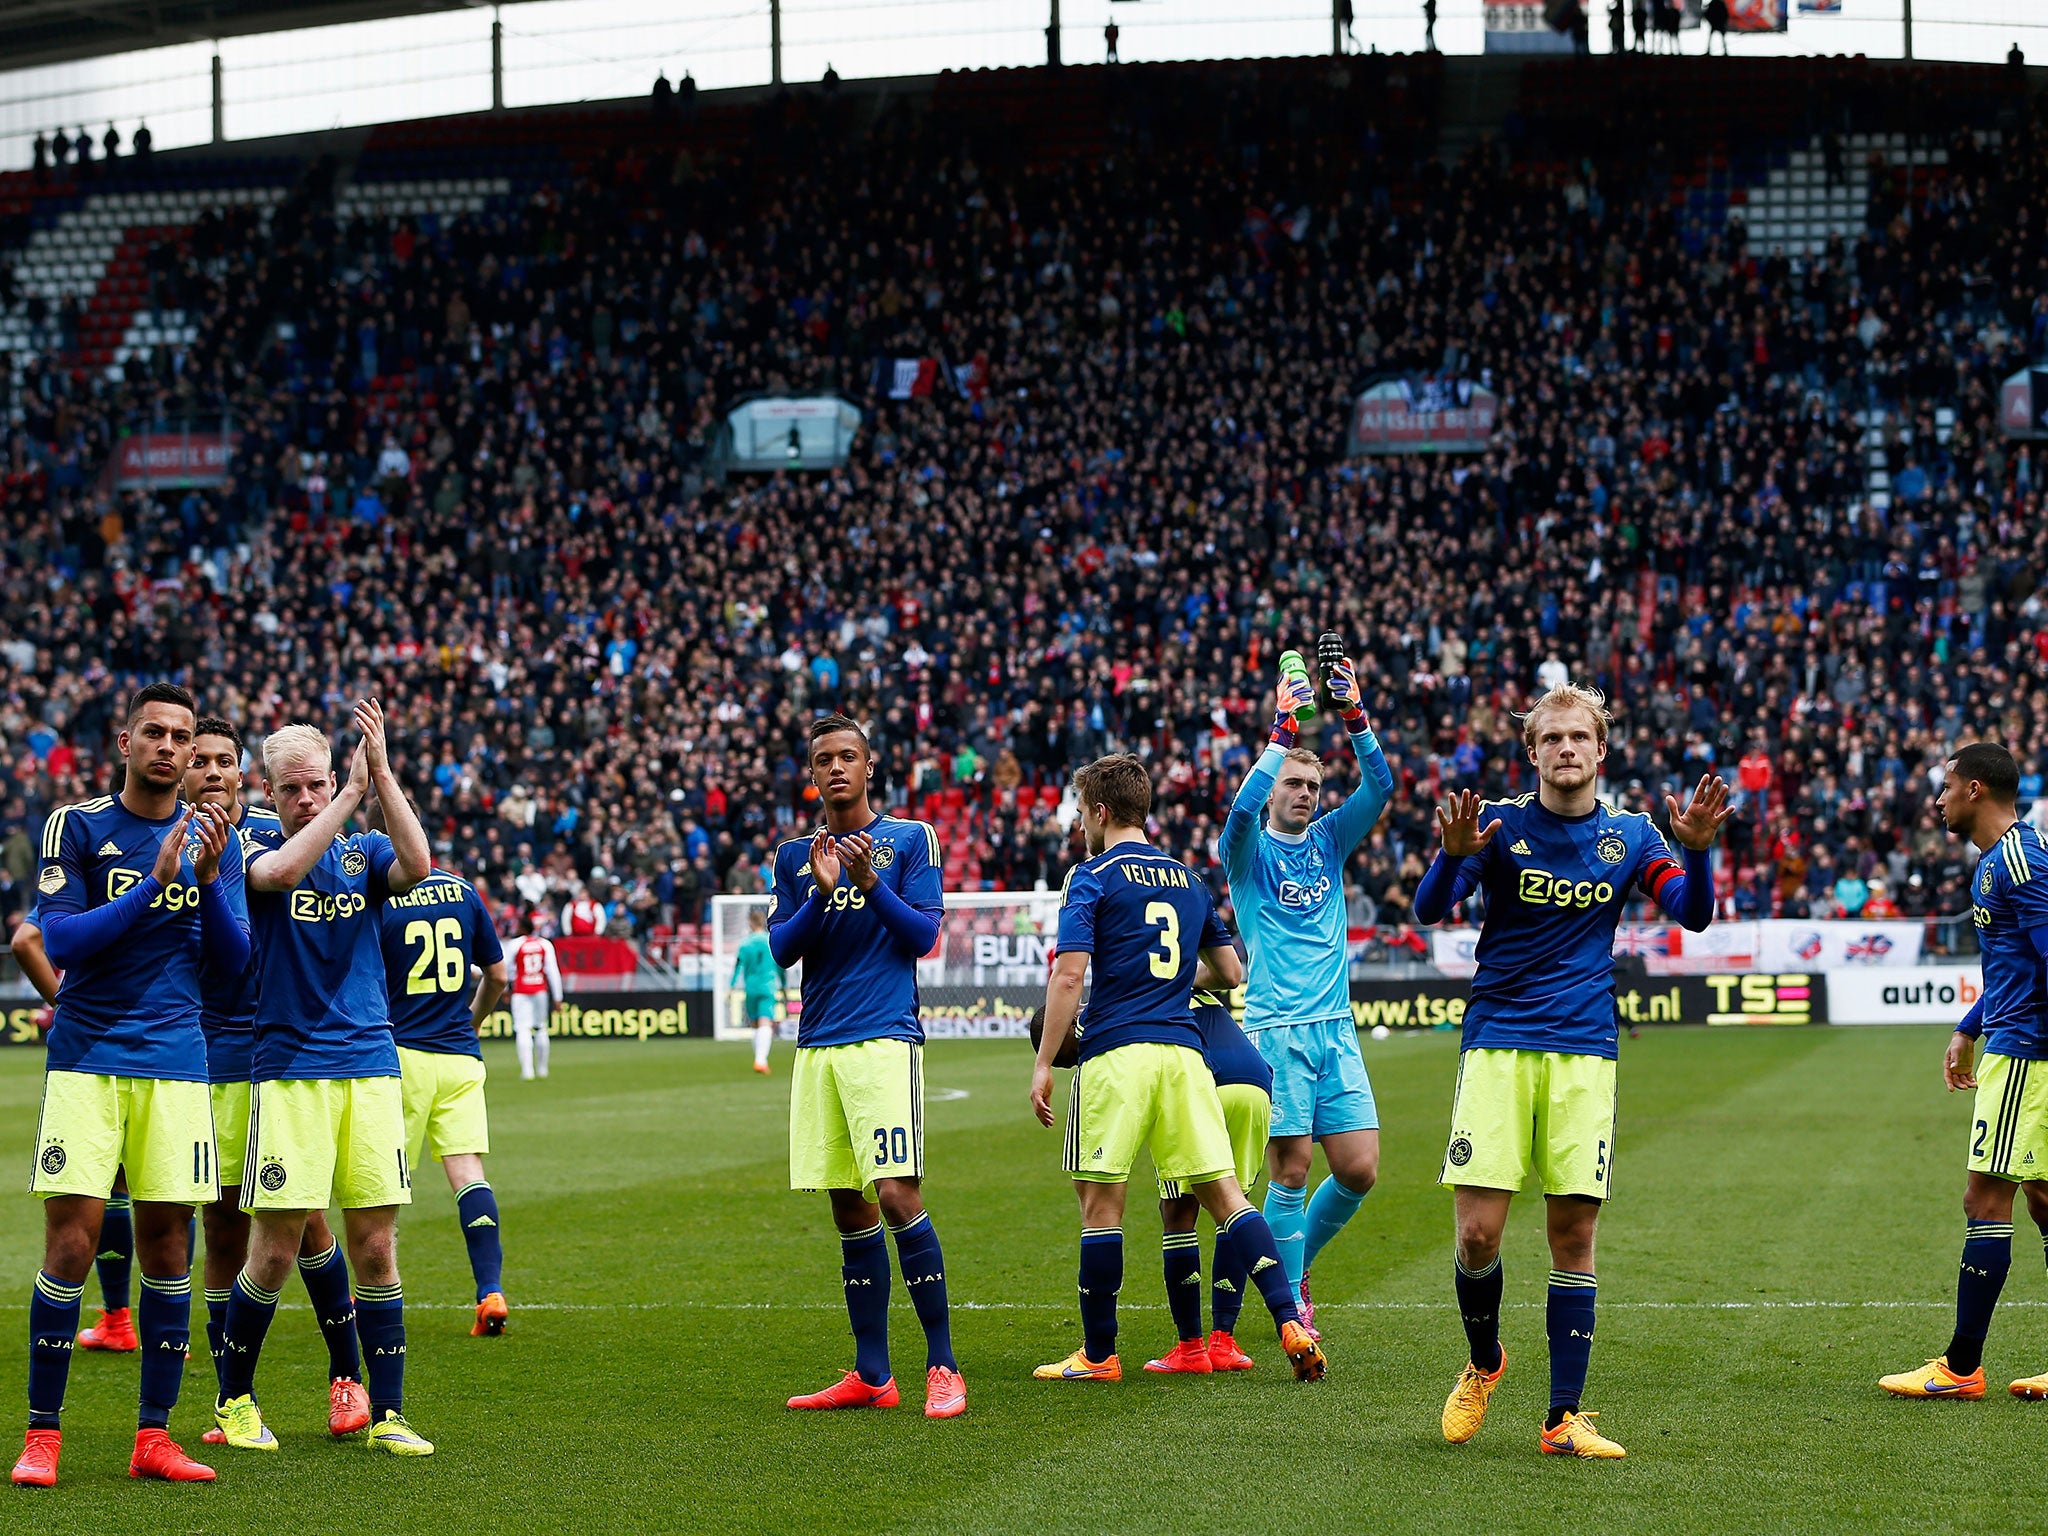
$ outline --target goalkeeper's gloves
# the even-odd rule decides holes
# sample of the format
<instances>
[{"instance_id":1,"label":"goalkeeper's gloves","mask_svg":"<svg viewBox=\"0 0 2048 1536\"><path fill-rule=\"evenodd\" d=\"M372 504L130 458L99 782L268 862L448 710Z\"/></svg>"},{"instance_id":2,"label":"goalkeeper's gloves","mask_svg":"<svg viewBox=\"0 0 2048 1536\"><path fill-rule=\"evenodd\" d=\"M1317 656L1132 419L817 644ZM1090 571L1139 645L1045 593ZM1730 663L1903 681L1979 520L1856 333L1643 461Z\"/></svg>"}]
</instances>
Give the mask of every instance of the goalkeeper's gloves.
<instances>
[{"instance_id":1,"label":"goalkeeper's gloves","mask_svg":"<svg viewBox=\"0 0 2048 1536\"><path fill-rule=\"evenodd\" d=\"M1370 728L1362 707L1359 687L1352 662L1347 658L1332 668L1326 680L1328 690L1349 733L1358 734Z\"/></svg>"},{"instance_id":2,"label":"goalkeeper's gloves","mask_svg":"<svg viewBox=\"0 0 2048 1536\"><path fill-rule=\"evenodd\" d=\"M1313 704L1313 686L1305 677L1298 676L1283 680L1282 686L1290 703L1276 713L1270 732L1270 743L1290 750L1299 743L1299 726L1294 710Z\"/></svg>"}]
</instances>

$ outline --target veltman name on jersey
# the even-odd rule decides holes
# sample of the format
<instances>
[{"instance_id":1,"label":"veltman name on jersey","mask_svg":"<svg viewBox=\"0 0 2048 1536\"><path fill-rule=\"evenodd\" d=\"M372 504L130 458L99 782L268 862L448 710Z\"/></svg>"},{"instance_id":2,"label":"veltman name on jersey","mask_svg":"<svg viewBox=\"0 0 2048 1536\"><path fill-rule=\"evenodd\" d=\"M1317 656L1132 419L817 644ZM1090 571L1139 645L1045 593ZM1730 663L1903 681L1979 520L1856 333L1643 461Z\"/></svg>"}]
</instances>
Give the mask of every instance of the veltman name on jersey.
<instances>
[{"instance_id":1,"label":"veltman name on jersey","mask_svg":"<svg viewBox=\"0 0 2048 1536\"><path fill-rule=\"evenodd\" d=\"M1190 889L1194 884L1187 871L1178 865L1126 862L1113 867L1126 883L1156 889Z\"/></svg>"}]
</instances>

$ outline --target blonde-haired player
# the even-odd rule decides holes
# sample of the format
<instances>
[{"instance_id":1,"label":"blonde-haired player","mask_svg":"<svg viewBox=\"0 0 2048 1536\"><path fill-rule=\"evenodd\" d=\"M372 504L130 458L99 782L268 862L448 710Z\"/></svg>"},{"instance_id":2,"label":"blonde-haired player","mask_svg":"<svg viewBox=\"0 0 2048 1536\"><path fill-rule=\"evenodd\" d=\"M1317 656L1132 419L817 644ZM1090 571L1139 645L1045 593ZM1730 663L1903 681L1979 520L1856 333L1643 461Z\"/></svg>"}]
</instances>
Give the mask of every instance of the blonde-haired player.
<instances>
[{"instance_id":1,"label":"blonde-haired player","mask_svg":"<svg viewBox=\"0 0 2048 1536\"><path fill-rule=\"evenodd\" d=\"M551 1005L559 1005L563 999L563 985L553 944L539 932L537 916L530 911L521 919L521 933L508 957L511 980L511 1011L515 1036L515 1047L523 1081L548 1077L550 1044L549 1027Z\"/></svg>"},{"instance_id":2,"label":"blonde-haired player","mask_svg":"<svg viewBox=\"0 0 2048 1536\"><path fill-rule=\"evenodd\" d=\"M1686 928L1703 931L1713 915L1711 847L1730 811L1728 787L1715 775L1703 776L1685 812L1667 795L1671 831L1685 849L1683 868L1648 815L1607 809L1596 795L1610 719L1599 692L1566 684L1545 692L1525 719L1525 745L1540 782L1536 793L1487 805L1463 790L1437 811L1443 847L1415 892L1417 921L1439 923L1474 890L1484 890L1487 904L1463 1035L1451 1130L1440 1181L1454 1190L1456 1217L1455 1286L1471 1354L1443 1410L1442 1431L1454 1444L1473 1438L1506 1365L1498 1334L1502 1281L1499 1252L1510 1203L1533 1171L1542 1180L1552 1261L1547 1312L1552 1403L1539 1440L1543 1453L1618 1459L1624 1450L1594 1428L1580 1408L1595 1319L1594 1230L1610 1185L1615 1115L1616 1022L1612 974L1614 931L1633 890L1639 888Z\"/></svg>"},{"instance_id":3,"label":"blonde-haired player","mask_svg":"<svg viewBox=\"0 0 2048 1536\"><path fill-rule=\"evenodd\" d=\"M254 858L248 874L259 971L250 1127L241 1189L253 1217L249 1259L232 1287L224 1328L226 1350L216 1421L230 1447L268 1451L278 1448L253 1398L253 1383L260 1350L310 1211L337 1202L343 1211L368 1381L371 1447L399 1456L431 1455L433 1447L402 1418L405 1335L402 1293L395 1254L396 1210L411 1199L399 1061L388 1015L379 915L387 899L418 886L433 869L427 839L389 763L381 707L365 699L353 711L360 738L346 783L337 789L327 737L311 725L286 725L267 738L262 756L286 846ZM342 828L374 785L389 830L344 834Z\"/></svg>"}]
</instances>

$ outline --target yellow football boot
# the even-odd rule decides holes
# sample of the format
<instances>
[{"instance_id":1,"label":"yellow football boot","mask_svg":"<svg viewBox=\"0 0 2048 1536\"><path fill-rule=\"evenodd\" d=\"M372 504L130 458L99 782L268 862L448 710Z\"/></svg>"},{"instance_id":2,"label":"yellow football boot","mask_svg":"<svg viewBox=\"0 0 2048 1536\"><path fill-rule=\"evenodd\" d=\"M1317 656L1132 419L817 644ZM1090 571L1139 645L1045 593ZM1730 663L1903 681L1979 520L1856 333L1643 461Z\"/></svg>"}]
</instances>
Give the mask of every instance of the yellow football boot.
<instances>
[{"instance_id":1,"label":"yellow football boot","mask_svg":"<svg viewBox=\"0 0 2048 1536\"><path fill-rule=\"evenodd\" d=\"M1468 1360L1444 1405L1441 1422L1442 1432L1447 1442L1459 1444L1472 1440L1482 1425L1491 1394L1501 1379L1505 1368L1505 1351L1502 1347L1499 1364L1491 1374L1483 1372Z\"/></svg>"}]
</instances>

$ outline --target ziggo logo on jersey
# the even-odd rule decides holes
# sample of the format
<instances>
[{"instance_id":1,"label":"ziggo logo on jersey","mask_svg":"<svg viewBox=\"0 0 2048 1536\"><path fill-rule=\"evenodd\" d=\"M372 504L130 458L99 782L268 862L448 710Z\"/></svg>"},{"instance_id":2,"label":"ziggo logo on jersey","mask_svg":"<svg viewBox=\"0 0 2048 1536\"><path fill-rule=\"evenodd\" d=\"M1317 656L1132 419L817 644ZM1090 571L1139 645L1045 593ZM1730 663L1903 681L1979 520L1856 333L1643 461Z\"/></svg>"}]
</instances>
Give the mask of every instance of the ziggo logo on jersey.
<instances>
[{"instance_id":1,"label":"ziggo logo on jersey","mask_svg":"<svg viewBox=\"0 0 2048 1536\"><path fill-rule=\"evenodd\" d=\"M291 894L290 915L293 920L304 922L329 922L359 914L365 911L367 903L364 893L348 892L332 895L298 889Z\"/></svg>"},{"instance_id":2,"label":"ziggo logo on jersey","mask_svg":"<svg viewBox=\"0 0 2048 1536\"><path fill-rule=\"evenodd\" d=\"M1598 882L1555 875L1540 869L1523 868L1519 873L1518 895L1524 903L1567 909L1583 909L1608 903L1615 897L1614 887L1606 881Z\"/></svg>"},{"instance_id":3,"label":"ziggo logo on jersey","mask_svg":"<svg viewBox=\"0 0 2048 1536\"><path fill-rule=\"evenodd\" d=\"M1306 883L1289 880L1281 882L1278 888L1277 897L1282 906L1299 908L1309 908L1320 904L1332 889L1330 878L1326 876Z\"/></svg>"}]
</instances>

